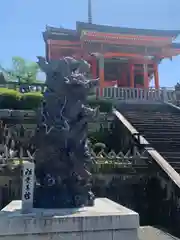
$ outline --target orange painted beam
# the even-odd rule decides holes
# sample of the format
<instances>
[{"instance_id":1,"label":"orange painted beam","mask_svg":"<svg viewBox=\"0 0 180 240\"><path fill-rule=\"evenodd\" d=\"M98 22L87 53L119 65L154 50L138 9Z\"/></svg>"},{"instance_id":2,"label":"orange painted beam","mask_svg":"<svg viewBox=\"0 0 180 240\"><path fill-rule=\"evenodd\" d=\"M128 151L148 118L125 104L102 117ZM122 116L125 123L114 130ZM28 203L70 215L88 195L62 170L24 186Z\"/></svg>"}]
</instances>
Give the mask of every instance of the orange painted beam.
<instances>
[{"instance_id":1,"label":"orange painted beam","mask_svg":"<svg viewBox=\"0 0 180 240\"><path fill-rule=\"evenodd\" d=\"M146 40L144 41L148 40L163 41L169 42L170 40L172 43L172 37L158 37L154 36L138 35L129 35L131 34L126 35L115 33L111 33L99 32L87 31L82 35L92 37L109 37L123 39L134 39L136 38L140 40Z\"/></svg>"},{"instance_id":2,"label":"orange painted beam","mask_svg":"<svg viewBox=\"0 0 180 240\"><path fill-rule=\"evenodd\" d=\"M148 64L152 64L155 62L152 60L146 59L143 55L144 58L143 59L141 58L142 59L134 58L129 59L129 62L135 64L142 64L147 63Z\"/></svg>"},{"instance_id":3,"label":"orange painted beam","mask_svg":"<svg viewBox=\"0 0 180 240\"><path fill-rule=\"evenodd\" d=\"M106 53L105 53L102 55L106 58L119 57L130 57L134 58L134 62L136 62L136 61L139 57L139 61L143 62L144 60L146 61L145 57L143 55L130 53L124 53L118 52L114 53L108 52ZM75 49L80 51L81 49L77 47L72 47L74 46L70 47L71 46L67 47L54 47L50 46L50 49L53 51L60 51L62 49ZM83 54L88 56L89 54L84 52L85 53ZM149 63L149 60L148 61Z\"/></svg>"},{"instance_id":4,"label":"orange painted beam","mask_svg":"<svg viewBox=\"0 0 180 240\"><path fill-rule=\"evenodd\" d=\"M171 41L164 42L162 41L152 41L148 40L148 41L136 39L137 40L133 39L106 39L102 38L98 39L94 37L90 37L82 39L82 41L94 42L105 43L118 44L129 45L133 45L156 46L166 46L172 43L171 42ZM48 41L47 39L47 43L51 45L61 46L66 45L81 45L81 42L79 41L74 42L70 41L58 40L53 40L49 39Z\"/></svg>"},{"instance_id":5,"label":"orange painted beam","mask_svg":"<svg viewBox=\"0 0 180 240\"><path fill-rule=\"evenodd\" d=\"M48 39L47 42L48 44L53 45L75 45L80 44L80 41L75 41L77 42L65 40L56 40Z\"/></svg>"},{"instance_id":6,"label":"orange painted beam","mask_svg":"<svg viewBox=\"0 0 180 240\"><path fill-rule=\"evenodd\" d=\"M58 51L62 49L76 49L80 51L81 50L80 47L78 47L71 45L73 46L50 46L52 50L58 50Z\"/></svg>"},{"instance_id":7,"label":"orange painted beam","mask_svg":"<svg viewBox=\"0 0 180 240\"><path fill-rule=\"evenodd\" d=\"M118 57L130 57L141 58L139 59L143 58L144 60L144 56L139 54L127 53L115 52L117 53L106 52L108 53L104 53L103 55L105 58Z\"/></svg>"},{"instance_id":8,"label":"orange painted beam","mask_svg":"<svg viewBox=\"0 0 180 240\"><path fill-rule=\"evenodd\" d=\"M161 47L166 46L172 43L170 42L172 41L164 42L158 41L160 42L156 41L142 41L130 39L129 40L121 39L117 40L119 39L106 39L90 38L86 38L88 39L83 39L83 41L86 41L92 43L90 42L95 43L93 42L98 43L104 43L115 44L126 45L130 45L147 46L157 46Z\"/></svg>"}]
</instances>

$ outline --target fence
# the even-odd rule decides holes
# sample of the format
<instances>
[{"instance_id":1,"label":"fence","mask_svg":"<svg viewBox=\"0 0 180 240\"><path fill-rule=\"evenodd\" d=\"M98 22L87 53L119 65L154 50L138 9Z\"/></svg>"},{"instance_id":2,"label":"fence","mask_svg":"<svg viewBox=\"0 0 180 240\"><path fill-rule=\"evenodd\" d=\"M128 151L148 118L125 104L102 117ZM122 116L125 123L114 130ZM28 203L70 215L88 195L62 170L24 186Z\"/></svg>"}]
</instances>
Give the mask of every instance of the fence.
<instances>
[{"instance_id":1,"label":"fence","mask_svg":"<svg viewBox=\"0 0 180 240\"><path fill-rule=\"evenodd\" d=\"M177 101L178 92L173 89L165 88L156 89L152 88L147 89L131 88L110 87L109 87L107 87L103 89L102 98L108 99L127 100L147 100L145 101L151 100L160 101L173 102ZM101 98L99 89L97 89L96 94L97 98Z\"/></svg>"},{"instance_id":2,"label":"fence","mask_svg":"<svg viewBox=\"0 0 180 240\"><path fill-rule=\"evenodd\" d=\"M146 101L150 100L171 102L173 103L180 99L180 97L178 100L178 96L180 96L180 92L176 91L172 88L162 88L158 89L150 88L146 89L134 88L123 87L125 88L117 87L105 87L104 89L103 87L102 97L100 94L100 88L97 88L95 92L96 96L96 98L115 99L122 100L146 100ZM12 89L18 90L22 92L34 92L39 91L43 93L46 89L46 88L45 84L30 84L32 85L26 84L22 84L12 83L13 82L2 85L0 87L6 87Z\"/></svg>"}]
</instances>

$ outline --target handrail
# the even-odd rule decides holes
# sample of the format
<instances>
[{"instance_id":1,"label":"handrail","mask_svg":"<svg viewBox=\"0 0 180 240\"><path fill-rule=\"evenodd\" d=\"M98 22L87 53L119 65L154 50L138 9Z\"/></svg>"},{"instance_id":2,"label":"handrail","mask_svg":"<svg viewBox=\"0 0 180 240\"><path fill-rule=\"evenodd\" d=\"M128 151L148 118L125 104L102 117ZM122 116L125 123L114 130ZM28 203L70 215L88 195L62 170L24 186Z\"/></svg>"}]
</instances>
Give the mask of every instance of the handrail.
<instances>
[{"instance_id":1,"label":"handrail","mask_svg":"<svg viewBox=\"0 0 180 240\"><path fill-rule=\"evenodd\" d=\"M180 107L175 105L172 103L168 102L164 102L165 104L180 111Z\"/></svg>"},{"instance_id":2,"label":"handrail","mask_svg":"<svg viewBox=\"0 0 180 240\"><path fill-rule=\"evenodd\" d=\"M180 188L180 176L168 162L153 148L145 147L146 150L149 154L158 164L166 173L179 188ZM121 113L114 108L113 111L113 112L117 117L129 131L132 135L136 134L140 134L139 133L129 122ZM149 143L144 137L140 135L140 142L141 140L144 144L148 145ZM136 138L138 137L136 136L135 136Z\"/></svg>"}]
</instances>

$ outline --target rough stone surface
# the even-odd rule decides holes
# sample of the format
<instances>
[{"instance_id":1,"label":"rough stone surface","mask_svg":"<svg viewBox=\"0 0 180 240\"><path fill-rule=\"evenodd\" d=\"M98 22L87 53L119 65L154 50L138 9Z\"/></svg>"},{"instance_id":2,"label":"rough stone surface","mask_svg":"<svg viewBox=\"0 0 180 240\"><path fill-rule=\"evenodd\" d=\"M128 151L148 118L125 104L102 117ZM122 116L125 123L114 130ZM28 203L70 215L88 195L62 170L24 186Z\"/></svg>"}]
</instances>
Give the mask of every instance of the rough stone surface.
<instances>
[{"instance_id":1,"label":"rough stone surface","mask_svg":"<svg viewBox=\"0 0 180 240\"><path fill-rule=\"evenodd\" d=\"M30 239L37 240L46 239L51 240L62 239L71 240L69 239L82 240L121 240L138 240L139 217L138 214L128 209L105 198L100 199L96 199L94 206L72 209L33 209L32 213L26 214L21 214L21 201L13 201L1 211L0 218L0 239L7 240L15 239L22 240Z\"/></svg>"},{"instance_id":2,"label":"rough stone surface","mask_svg":"<svg viewBox=\"0 0 180 240\"><path fill-rule=\"evenodd\" d=\"M98 108L94 110L85 105L89 91L98 84L98 80L87 80L87 76L89 69L89 64L83 60L79 61L69 57L56 61L45 62L43 58L39 57L39 66L46 74L46 84L47 88L44 94L44 99L40 111L37 132L35 137L37 150L35 156L35 164L36 184L34 196L34 207L38 208L65 208L87 206L93 206L94 196L91 190L91 175L89 170L93 160L89 150L87 135L88 129L88 120L96 116L98 112Z\"/></svg>"},{"instance_id":3,"label":"rough stone surface","mask_svg":"<svg viewBox=\"0 0 180 240\"><path fill-rule=\"evenodd\" d=\"M180 239L175 237L168 233L156 228L150 226L146 226L144 227L140 227L138 231L138 240L180 240Z\"/></svg>"}]
</instances>

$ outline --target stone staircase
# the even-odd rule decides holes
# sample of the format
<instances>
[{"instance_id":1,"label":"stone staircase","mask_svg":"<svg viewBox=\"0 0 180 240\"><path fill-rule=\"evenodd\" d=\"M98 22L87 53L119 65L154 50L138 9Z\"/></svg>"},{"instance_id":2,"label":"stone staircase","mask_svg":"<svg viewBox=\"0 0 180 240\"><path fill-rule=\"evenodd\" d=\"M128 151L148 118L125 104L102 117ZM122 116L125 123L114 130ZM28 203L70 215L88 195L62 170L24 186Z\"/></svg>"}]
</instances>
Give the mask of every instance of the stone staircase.
<instances>
[{"instance_id":1,"label":"stone staircase","mask_svg":"<svg viewBox=\"0 0 180 240\"><path fill-rule=\"evenodd\" d=\"M172 107L165 104L118 104L118 109L121 113L136 129L151 145L154 149L158 151L164 158L176 171L180 173L180 111Z\"/></svg>"}]
</instances>

